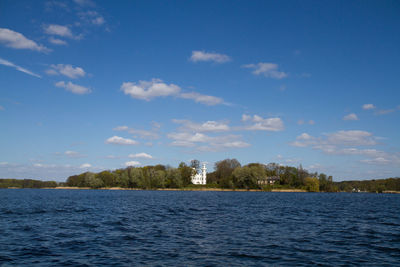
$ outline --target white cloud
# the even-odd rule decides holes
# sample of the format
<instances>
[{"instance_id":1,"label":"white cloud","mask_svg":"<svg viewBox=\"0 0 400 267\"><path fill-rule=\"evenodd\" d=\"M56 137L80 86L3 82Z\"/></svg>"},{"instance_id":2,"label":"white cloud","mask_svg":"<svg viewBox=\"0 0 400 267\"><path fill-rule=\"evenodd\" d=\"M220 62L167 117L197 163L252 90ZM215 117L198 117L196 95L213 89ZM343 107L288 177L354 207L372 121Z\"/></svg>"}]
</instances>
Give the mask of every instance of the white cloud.
<instances>
[{"instance_id":1,"label":"white cloud","mask_svg":"<svg viewBox=\"0 0 400 267\"><path fill-rule=\"evenodd\" d=\"M79 167L83 165L55 164L38 163L30 164L14 164L11 163L3 166L0 163L0 175L4 177L10 177L22 179L37 179L37 177L47 180L55 180L65 182L66 177L77 174L82 172L82 168ZM89 168L94 171L99 171L104 168L93 166Z\"/></svg>"},{"instance_id":2,"label":"white cloud","mask_svg":"<svg viewBox=\"0 0 400 267\"><path fill-rule=\"evenodd\" d=\"M95 6L95 3L91 0L73 0L75 3L81 6Z\"/></svg>"},{"instance_id":3,"label":"white cloud","mask_svg":"<svg viewBox=\"0 0 400 267\"><path fill-rule=\"evenodd\" d=\"M91 90L89 88L75 84L74 84L71 82L66 83L63 81L59 81L61 82L58 82L54 85L57 87L63 88L75 94L87 94L91 93Z\"/></svg>"},{"instance_id":4,"label":"white cloud","mask_svg":"<svg viewBox=\"0 0 400 267\"><path fill-rule=\"evenodd\" d=\"M125 162L125 166L127 167L140 165L140 162L136 161L127 161L129 162Z\"/></svg>"},{"instance_id":5,"label":"white cloud","mask_svg":"<svg viewBox=\"0 0 400 267\"><path fill-rule=\"evenodd\" d=\"M260 62L262 63L242 65L244 68L255 69L251 72L255 75L263 75L266 77L268 77L276 79L281 79L287 77L288 75L287 73L280 71L278 71L278 65L273 63L264 63Z\"/></svg>"},{"instance_id":6,"label":"white cloud","mask_svg":"<svg viewBox=\"0 0 400 267\"><path fill-rule=\"evenodd\" d=\"M115 131L126 131L131 134L140 136L140 138L145 139L157 139L159 138L159 134L156 132L160 130L159 129L158 127L153 127L153 130L144 130L131 128L127 126L119 126L112 129Z\"/></svg>"},{"instance_id":7,"label":"white cloud","mask_svg":"<svg viewBox=\"0 0 400 267\"><path fill-rule=\"evenodd\" d=\"M180 120L174 119L173 122L179 124L183 126L179 129L183 131L205 132L218 132L229 131L230 129L229 125L225 123L221 122L211 121L207 121L203 123L195 123L189 120Z\"/></svg>"},{"instance_id":8,"label":"white cloud","mask_svg":"<svg viewBox=\"0 0 400 267\"><path fill-rule=\"evenodd\" d=\"M4 59L0 58L0 65L2 65L14 68L19 71L35 77L40 78L41 78L41 76L34 73L13 63Z\"/></svg>"},{"instance_id":9,"label":"white cloud","mask_svg":"<svg viewBox=\"0 0 400 267\"><path fill-rule=\"evenodd\" d=\"M370 104L365 104L361 107L365 110L369 110L377 108L374 106L376 105Z\"/></svg>"},{"instance_id":10,"label":"white cloud","mask_svg":"<svg viewBox=\"0 0 400 267\"><path fill-rule=\"evenodd\" d=\"M114 136L109 138L104 142L107 144L125 145L137 145L138 143L137 141L130 139L117 136Z\"/></svg>"},{"instance_id":11,"label":"white cloud","mask_svg":"<svg viewBox=\"0 0 400 267\"><path fill-rule=\"evenodd\" d=\"M371 133L363 131L353 130L351 131L340 131L333 133L325 134L321 137L314 137L306 133L297 136L295 141L290 143L290 145L298 147L310 147L314 149L321 150L323 153L333 155L348 155L366 157L366 159L358 160L363 163L378 165L389 165L400 166L400 153L391 153L371 148L357 148L354 146L368 146L377 145L376 138Z\"/></svg>"},{"instance_id":12,"label":"white cloud","mask_svg":"<svg viewBox=\"0 0 400 267\"><path fill-rule=\"evenodd\" d=\"M55 24L49 24L51 25L47 25L43 26L44 32L49 35L54 35L78 40L82 38L82 36L80 35L78 36L74 35L68 26L59 25Z\"/></svg>"},{"instance_id":13,"label":"white cloud","mask_svg":"<svg viewBox=\"0 0 400 267\"><path fill-rule=\"evenodd\" d=\"M181 98L186 99L191 99L198 103L199 103L211 106L223 103L223 99L213 96L205 95L195 92L192 92L188 93L182 93L178 96Z\"/></svg>"},{"instance_id":14,"label":"white cloud","mask_svg":"<svg viewBox=\"0 0 400 267\"><path fill-rule=\"evenodd\" d=\"M65 151L64 154L66 156L72 158L80 158L85 156L79 153L80 152L73 151L67 150L69 151Z\"/></svg>"},{"instance_id":15,"label":"white cloud","mask_svg":"<svg viewBox=\"0 0 400 267\"><path fill-rule=\"evenodd\" d=\"M3 111L4 109L4 107L0 105L0 111Z\"/></svg>"},{"instance_id":16,"label":"white cloud","mask_svg":"<svg viewBox=\"0 0 400 267\"><path fill-rule=\"evenodd\" d=\"M386 156L387 154L386 152L374 149L360 149L351 147L349 148L344 148L336 151L335 153L345 155L360 155L374 157L379 157Z\"/></svg>"},{"instance_id":17,"label":"white cloud","mask_svg":"<svg viewBox=\"0 0 400 267\"><path fill-rule=\"evenodd\" d=\"M359 120L357 115L355 113L351 113L349 114L344 116L343 119L344 120Z\"/></svg>"},{"instance_id":18,"label":"white cloud","mask_svg":"<svg viewBox=\"0 0 400 267\"><path fill-rule=\"evenodd\" d=\"M105 23L105 19L101 16L94 18L91 20L94 25L101 25Z\"/></svg>"},{"instance_id":19,"label":"white cloud","mask_svg":"<svg viewBox=\"0 0 400 267\"><path fill-rule=\"evenodd\" d=\"M120 157L119 156L111 155L107 155L106 158L109 159L119 159Z\"/></svg>"},{"instance_id":20,"label":"white cloud","mask_svg":"<svg viewBox=\"0 0 400 267\"><path fill-rule=\"evenodd\" d=\"M352 130L346 131L342 130L337 132L325 134L321 137L317 138L310 135L306 133L300 134L302 135L296 137L296 140L290 143L290 145L298 147L311 147L315 149L321 150L325 153L332 154L349 154L351 153L356 154L355 150L352 150L352 148L346 148L346 146L371 146L377 144L376 139L371 133L364 131L356 130ZM364 150L365 151L356 153L365 155L368 151L371 153L372 150ZM339 148L344 146L344 149Z\"/></svg>"},{"instance_id":21,"label":"white cloud","mask_svg":"<svg viewBox=\"0 0 400 267\"><path fill-rule=\"evenodd\" d=\"M175 95L179 93L181 89L180 87L174 84L165 84L162 80L158 79L153 79L150 81L139 81L139 83L125 82L122 84L121 89L125 94L129 95L133 98L142 99L148 101L156 97L168 96Z\"/></svg>"},{"instance_id":22,"label":"white cloud","mask_svg":"<svg viewBox=\"0 0 400 267\"><path fill-rule=\"evenodd\" d=\"M0 28L0 43L3 43L5 46L10 47L16 49L27 49L42 52L50 52L51 50L42 45L40 45L35 42L31 40L26 38L25 36L20 33L4 28Z\"/></svg>"},{"instance_id":23,"label":"white cloud","mask_svg":"<svg viewBox=\"0 0 400 267\"><path fill-rule=\"evenodd\" d=\"M381 152L381 155L376 156L372 158L361 160L360 161L360 162L368 164L379 165L389 165L400 166L400 155L398 154L390 154L385 152Z\"/></svg>"},{"instance_id":24,"label":"white cloud","mask_svg":"<svg viewBox=\"0 0 400 267\"><path fill-rule=\"evenodd\" d=\"M75 79L80 77L84 77L86 74L86 72L80 67L75 67L69 64L55 64L57 65L52 64L50 69L49 69L45 72L50 75L58 75L60 74L68 77L72 79Z\"/></svg>"},{"instance_id":25,"label":"white cloud","mask_svg":"<svg viewBox=\"0 0 400 267\"><path fill-rule=\"evenodd\" d=\"M249 147L251 145L250 144L240 140L233 141L225 140L226 141L217 142L209 144L202 146L197 147L198 152L199 151L208 152L216 152L228 149L243 148Z\"/></svg>"},{"instance_id":26,"label":"white cloud","mask_svg":"<svg viewBox=\"0 0 400 267\"><path fill-rule=\"evenodd\" d=\"M158 133L154 129L150 131L148 130L146 130L138 129L131 128L127 131L131 134L138 135L143 139L158 139L160 138Z\"/></svg>"},{"instance_id":27,"label":"white cloud","mask_svg":"<svg viewBox=\"0 0 400 267\"><path fill-rule=\"evenodd\" d=\"M119 131L125 131L129 129L129 127L127 126L118 126L116 127L112 130Z\"/></svg>"},{"instance_id":28,"label":"white cloud","mask_svg":"<svg viewBox=\"0 0 400 267\"><path fill-rule=\"evenodd\" d=\"M78 14L83 21L94 25L99 26L103 25L105 22L105 21L104 17L99 14L98 12L94 11L88 11L86 12L81 12Z\"/></svg>"},{"instance_id":29,"label":"white cloud","mask_svg":"<svg viewBox=\"0 0 400 267\"><path fill-rule=\"evenodd\" d=\"M213 136L209 136L202 133L177 132L168 134L168 138L174 140L171 144L172 146L185 147L192 147L199 151L220 151L229 148L243 148L251 145L241 140L241 136L235 135Z\"/></svg>"},{"instance_id":30,"label":"white cloud","mask_svg":"<svg viewBox=\"0 0 400 267\"><path fill-rule=\"evenodd\" d=\"M396 109L388 109L384 110L378 110L374 113L377 115L384 115L392 113L396 111Z\"/></svg>"},{"instance_id":31,"label":"white cloud","mask_svg":"<svg viewBox=\"0 0 400 267\"><path fill-rule=\"evenodd\" d=\"M191 61L196 62L205 61L203 62L210 61L218 63L223 63L231 61L231 58L228 56L223 54L213 53L202 51L192 51L192 54L190 58Z\"/></svg>"},{"instance_id":32,"label":"white cloud","mask_svg":"<svg viewBox=\"0 0 400 267\"><path fill-rule=\"evenodd\" d=\"M87 169L92 167L92 165L88 163L85 163L81 165L80 166L79 168L83 169Z\"/></svg>"},{"instance_id":33,"label":"white cloud","mask_svg":"<svg viewBox=\"0 0 400 267\"><path fill-rule=\"evenodd\" d=\"M252 117L248 115L242 115L242 121L250 121L254 123L251 125L246 126L242 129L247 130L253 130L274 131L280 131L284 130L284 125L283 121L279 118L275 117L276 118L262 118L261 116L257 115L253 115L253 117Z\"/></svg>"},{"instance_id":34,"label":"white cloud","mask_svg":"<svg viewBox=\"0 0 400 267\"><path fill-rule=\"evenodd\" d=\"M140 158L149 159L153 159L153 157L149 154L143 152L143 153L130 154L128 157L131 158Z\"/></svg>"},{"instance_id":35,"label":"white cloud","mask_svg":"<svg viewBox=\"0 0 400 267\"><path fill-rule=\"evenodd\" d=\"M245 114L243 114L242 117L242 121L248 121L252 119L252 116Z\"/></svg>"},{"instance_id":36,"label":"white cloud","mask_svg":"<svg viewBox=\"0 0 400 267\"><path fill-rule=\"evenodd\" d=\"M162 97L173 96L185 99L190 99L202 104L209 105L215 105L223 103L223 99L217 97L206 95L201 94L196 92L181 93L181 88L177 85L164 83L162 80L153 78L151 81L139 81L138 83L130 82L124 82L120 89L127 95L129 95L133 98L149 101L157 97Z\"/></svg>"},{"instance_id":37,"label":"white cloud","mask_svg":"<svg viewBox=\"0 0 400 267\"><path fill-rule=\"evenodd\" d=\"M299 136L295 138L298 140L309 140L313 139L313 137L306 133L303 133Z\"/></svg>"},{"instance_id":38,"label":"white cloud","mask_svg":"<svg viewBox=\"0 0 400 267\"><path fill-rule=\"evenodd\" d=\"M50 43L57 45L67 45L67 42L63 40L52 37L51 37L48 39Z\"/></svg>"},{"instance_id":39,"label":"white cloud","mask_svg":"<svg viewBox=\"0 0 400 267\"><path fill-rule=\"evenodd\" d=\"M326 134L328 144L341 145L366 146L372 145L376 145L377 143L373 134L365 131L357 130L349 130L347 131L343 130L334 133L328 134Z\"/></svg>"}]
</instances>

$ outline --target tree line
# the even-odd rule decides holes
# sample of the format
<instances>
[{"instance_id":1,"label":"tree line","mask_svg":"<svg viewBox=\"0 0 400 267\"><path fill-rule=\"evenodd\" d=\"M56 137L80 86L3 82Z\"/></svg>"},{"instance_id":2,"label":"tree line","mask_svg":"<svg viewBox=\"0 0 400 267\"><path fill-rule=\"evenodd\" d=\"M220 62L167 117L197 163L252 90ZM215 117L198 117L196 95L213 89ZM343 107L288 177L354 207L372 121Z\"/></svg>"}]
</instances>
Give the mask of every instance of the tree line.
<instances>
[{"instance_id":1,"label":"tree line","mask_svg":"<svg viewBox=\"0 0 400 267\"><path fill-rule=\"evenodd\" d=\"M29 179L0 179L0 188L53 188L58 186L58 183L54 181L45 181Z\"/></svg>"},{"instance_id":2,"label":"tree line","mask_svg":"<svg viewBox=\"0 0 400 267\"><path fill-rule=\"evenodd\" d=\"M266 191L274 189L303 189L312 192L354 192L363 191L367 192L400 191L400 178L393 178L374 180L333 182L333 177L322 173L310 172L300 167L285 166L274 163L265 164L253 163L242 166L237 159L225 159L215 163L213 172L207 173L207 183L206 187L215 188L238 189L260 189ZM129 167L112 171L107 170L96 173L88 172L68 177L66 182L60 183L53 181L44 181L28 179L21 180L15 179L0 179L0 188L50 188L58 186L83 187L96 189L114 187L147 189L172 188L204 187L191 184L191 176L201 169L199 160L193 160L189 165L183 162L176 168L169 166L159 165L140 167ZM268 183L269 178L274 178L274 183Z\"/></svg>"},{"instance_id":3,"label":"tree line","mask_svg":"<svg viewBox=\"0 0 400 267\"><path fill-rule=\"evenodd\" d=\"M234 189L262 189L267 191L276 188L295 188L306 189L307 191L320 192L318 191L332 192L339 191L333 182L332 176L309 172L301 167L284 166L274 163L266 164L252 163L242 166L238 160L234 159L225 159L215 163L214 168L214 172L207 173L207 187ZM65 184L65 186L98 188L109 187L136 188L146 189L167 188L183 188L193 186L191 182L191 176L201 168L198 160L194 160L188 165L182 161L177 168L161 165L138 167L131 167L110 171L104 171L97 173L87 172L77 175L69 176ZM273 184L264 183L268 177L278 177L277 181Z\"/></svg>"},{"instance_id":4,"label":"tree line","mask_svg":"<svg viewBox=\"0 0 400 267\"><path fill-rule=\"evenodd\" d=\"M389 178L385 179L379 179L356 181L343 181L335 183L340 191L353 192L368 192L381 193L385 191L400 191L400 178Z\"/></svg>"}]
</instances>

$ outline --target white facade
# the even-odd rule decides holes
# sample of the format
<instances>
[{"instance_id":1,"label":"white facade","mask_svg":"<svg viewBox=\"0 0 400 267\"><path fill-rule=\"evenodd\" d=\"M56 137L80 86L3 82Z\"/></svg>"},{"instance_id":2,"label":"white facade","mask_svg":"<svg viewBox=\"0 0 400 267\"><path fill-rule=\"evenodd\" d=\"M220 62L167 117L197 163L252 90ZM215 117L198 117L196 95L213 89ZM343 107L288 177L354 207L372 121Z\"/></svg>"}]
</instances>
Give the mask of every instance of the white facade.
<instances>
[{"instance_id":1,"label":"white facade","mask_svg":"<svg viewBox=\"0 0 400 267\"><path fill-rule=\"evenodd\" d=\"M203 163L201 171L201 173L196 173L196 174L192 176L192 183L194 184L198 184L205 185L206 183L206 173L207 169L206 168L206 164Z\"/></svg>"}]
</instances>

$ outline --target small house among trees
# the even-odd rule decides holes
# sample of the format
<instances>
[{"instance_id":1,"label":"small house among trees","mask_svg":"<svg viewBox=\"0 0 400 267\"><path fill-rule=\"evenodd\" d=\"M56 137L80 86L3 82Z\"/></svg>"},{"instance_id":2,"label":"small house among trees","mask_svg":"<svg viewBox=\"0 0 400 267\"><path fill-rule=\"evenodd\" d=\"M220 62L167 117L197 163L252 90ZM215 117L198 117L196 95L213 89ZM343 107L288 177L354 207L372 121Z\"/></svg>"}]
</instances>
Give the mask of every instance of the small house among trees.
<instances>
[{"instance_id":1,"label":"small house among trees","mask_svg":"<svg viewBox=\"0 0 400 267\"><path fill-rule=\"evenodd\" d=\"M280 181L280 177L278 176L268 176L264 178L263 178L259 180L258 179L258 184L261 185L274 185L275 183Z\"/></svg>"}]
</instances>

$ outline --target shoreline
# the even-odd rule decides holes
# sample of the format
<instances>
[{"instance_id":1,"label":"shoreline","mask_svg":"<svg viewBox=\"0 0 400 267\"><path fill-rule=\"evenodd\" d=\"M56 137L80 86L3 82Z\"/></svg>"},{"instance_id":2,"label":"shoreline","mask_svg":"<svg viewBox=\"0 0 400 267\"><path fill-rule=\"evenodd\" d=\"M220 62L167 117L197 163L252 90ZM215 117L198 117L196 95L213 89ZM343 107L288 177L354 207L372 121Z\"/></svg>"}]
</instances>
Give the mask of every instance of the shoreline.
<instances>
[{"instance_id":1,"label":"shoreline","mask_svg":"<svg viewBox=\"0 0 400 267\"><path fill-rule=\"evenodd\" d=\"M0 188L1 189L41 189L64 190L114 190L137 191L208 191L213 192L211 191L218 192L268 192L291 193L316 193L314 192L309 192L303 189L271 189L270 191L266 191L259 189L237 189L215 188L156 188L152 189L132 188L113 187L105 188L98 188L96 189L88 187L65 187L62 186L58 187L54 187L32 188L17 188L19 187ZM400 194L400 191L386 190L381 193L388 194ZM347 192L342 191L341 191L335 193L345 193ZM375 193L373 192L359 192L362 193ZM328 193L323 191L317 193Z\"/></svg>"},{"instance_id":2,"label":"shoreline","mask_svg":"<svg viewBox=\"0 0 400 267\"><path fill-rule=\"evenodd\" d=\"M132 188L113 187L105 188L101 188L95 189L88 187L48 187L46 188L36 188L38 189L42 189L65 190L114 190L143 191L213 191L220 192L218 191L224 192L222 191L231 192L298 192L305 193L308 191L301 189L273 189L270 191L266 191L259 189L237 189L215 188L156 188L152 189ZM10 189L25 189L23 188L7 188Z\"/></svg>"}]
</instances>

